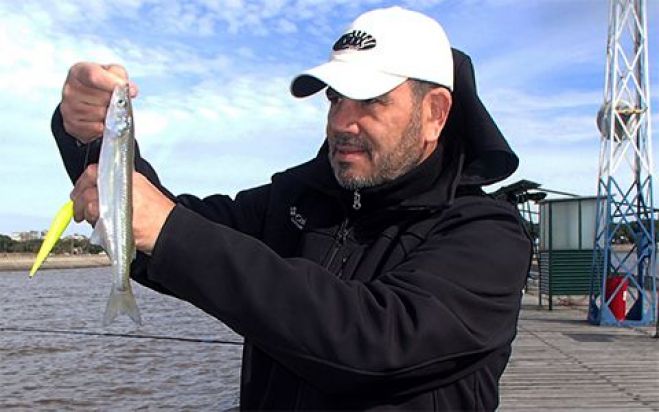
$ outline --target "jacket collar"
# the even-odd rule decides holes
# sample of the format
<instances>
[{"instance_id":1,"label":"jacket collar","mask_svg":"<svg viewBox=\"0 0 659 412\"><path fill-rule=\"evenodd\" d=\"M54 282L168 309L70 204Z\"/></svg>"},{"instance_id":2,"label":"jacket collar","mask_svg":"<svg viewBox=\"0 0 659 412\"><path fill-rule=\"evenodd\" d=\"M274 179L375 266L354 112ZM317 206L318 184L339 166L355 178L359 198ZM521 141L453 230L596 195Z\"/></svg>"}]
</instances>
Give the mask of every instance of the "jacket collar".
<instances>
[{"instance_id":1,"label":"jacket collar","mask_svg":"<svg viewBox=\"0 0 659 412\"><path fill-rule=\"evenodd\" d=\"M376 186L353 191L340 187L335 178L328 157L327 143L325 143L315 158L306 163L288 170L285 174L320 192L339 200L346 209L361 213L383 208L425 209L443 207L452 197L452 192L455 188L451 184L455 179L456 173L450 173L451 168L443 168L445 149L440 144L434 152L419 165L407 173L389 182ZM357 199L360 207L354 207Z\"/></svg>"}]
</instances>

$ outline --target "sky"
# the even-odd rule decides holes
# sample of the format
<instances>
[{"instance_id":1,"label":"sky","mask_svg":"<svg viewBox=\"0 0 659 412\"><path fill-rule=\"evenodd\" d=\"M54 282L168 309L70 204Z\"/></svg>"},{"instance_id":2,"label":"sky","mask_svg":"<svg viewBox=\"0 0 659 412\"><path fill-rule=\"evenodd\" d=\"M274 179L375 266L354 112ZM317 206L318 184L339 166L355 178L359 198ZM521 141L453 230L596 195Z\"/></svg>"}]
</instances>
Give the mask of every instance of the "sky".
<instances>
[{"instance_id":1,"label":"sky","mask_svg":"<svg viewBox=\"0 0 659 412\"><path fill-rule=\"evenodd\" d=\"M608 20L608 0L413 0L396 2L373 0L197 0L193 1L163 0L23 0L0 2L0 187L0 234L47 228L56 211L68 199L72 185L64 170L50 131L50 118L61 97L61 89L69 68L78 61L122 64L141 91L133 102L136 134L143 156L153 164L163 182L173 193L190 193L200 196L222 193L234 196L238 191L268 182L272 174L312 158L323 141L327 106L324 95L299 100L289 95L290 80L300 72L325 61L334 42L355 17L372 8L399 5L423 12L440 21L452 45L470 55L474 63L479 95L520 159L520 168L503 185L522 179L534 180L546 188L587 196L596 194L600 137L594 118L603 100ZM654 128L651 136L656 140L659 128L659 0L648 0L649 56ZM87 224L72 224L66 232L90 234ZM501 184L484 188L493 192Z\"/></svg>"}]
</instances>

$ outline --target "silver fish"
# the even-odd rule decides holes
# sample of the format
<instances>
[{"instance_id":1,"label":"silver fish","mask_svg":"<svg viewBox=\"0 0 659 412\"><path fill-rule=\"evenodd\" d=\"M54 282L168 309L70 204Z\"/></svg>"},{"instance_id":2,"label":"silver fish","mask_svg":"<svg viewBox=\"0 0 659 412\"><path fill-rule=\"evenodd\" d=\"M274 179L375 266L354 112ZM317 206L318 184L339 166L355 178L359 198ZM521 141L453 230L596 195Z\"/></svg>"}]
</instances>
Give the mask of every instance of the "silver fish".
<instances>
[{"instance_id":1,"label":"silver fish","mask_svg":"<svg viewBox=\"0 0 659 412\"><path fill-rule=\"evenodd\" d=\"M99 199L99 216L92 234L92 242L102 246L110 258L112 266L112 288L103 319L103 326L109 325L119 314L126 314L137 324L142 324L140 313L130 283L130 265L135 256L135 245L132 228L132 176L134 168L135 142L132 108L127 85L115 87L111 99L106 116L98 168L97 184Z\"/></svg>"}]
</instances>

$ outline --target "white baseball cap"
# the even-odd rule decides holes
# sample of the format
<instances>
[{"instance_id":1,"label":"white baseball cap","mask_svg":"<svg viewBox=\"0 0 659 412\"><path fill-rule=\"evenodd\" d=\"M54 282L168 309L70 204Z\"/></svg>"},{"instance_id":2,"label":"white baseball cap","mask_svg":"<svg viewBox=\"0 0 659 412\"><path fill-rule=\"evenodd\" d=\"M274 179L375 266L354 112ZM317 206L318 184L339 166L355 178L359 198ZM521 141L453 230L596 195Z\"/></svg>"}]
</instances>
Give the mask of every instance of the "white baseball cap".
<instances>
[{"instance_id":1,"label":"white baseball cap","mask_svg":"<svg viewBox=\"0 0 659 412\"><path fill-rule=\"evenodd\" d=\"M342 95L352 99L370 99L387 93L410 78L437 83L453 91L453 61L450 43L443 29L437 21L421 13L398 7L392 7L372 10L361 15L352 23L335 43L328 62L312 68L295 77L291 83L291 93L296 97L306 97L319 91L328 85Z\"/></svg>"}]
</instances>

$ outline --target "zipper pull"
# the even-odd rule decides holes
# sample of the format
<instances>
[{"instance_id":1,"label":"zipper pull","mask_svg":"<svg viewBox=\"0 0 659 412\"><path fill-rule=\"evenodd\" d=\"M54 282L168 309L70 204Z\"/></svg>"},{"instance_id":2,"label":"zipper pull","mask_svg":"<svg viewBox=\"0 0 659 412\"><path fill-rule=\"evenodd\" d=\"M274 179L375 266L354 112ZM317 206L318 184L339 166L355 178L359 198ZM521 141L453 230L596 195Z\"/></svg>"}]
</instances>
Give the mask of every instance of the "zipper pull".
<instances>
[{"instance_id":1,"label":"zipper pull","mask_svg":"<svg viewBox=\"0 0 659 412\"><path fill-rule=\"evenodd\" d=\"M361 196L358 190L355 190L353 196L353 204L352 206L354 210L358 210L361 209L362 206L361 201Z\"/></svg>"}]
</instances>

